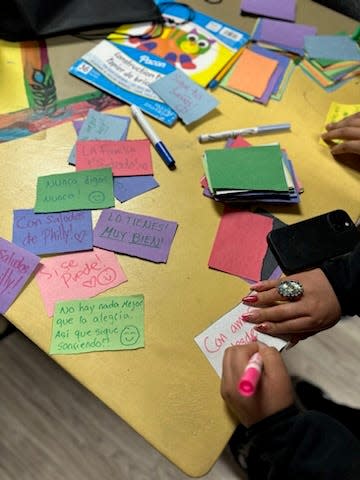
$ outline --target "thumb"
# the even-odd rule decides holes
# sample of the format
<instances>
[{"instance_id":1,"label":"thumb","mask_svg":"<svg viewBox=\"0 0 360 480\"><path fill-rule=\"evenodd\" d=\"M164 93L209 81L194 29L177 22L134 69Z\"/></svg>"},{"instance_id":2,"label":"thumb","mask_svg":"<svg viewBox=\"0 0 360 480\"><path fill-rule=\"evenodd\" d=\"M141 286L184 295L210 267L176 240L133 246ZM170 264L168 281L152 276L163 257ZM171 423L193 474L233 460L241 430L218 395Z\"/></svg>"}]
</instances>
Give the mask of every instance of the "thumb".
<instances>
[{"instance_id":1,"label":"thumb","mask_svg":"<svg viewBox=\"0 0 360 480\"><path fill-rule=\"evenodd\" d=\"M264 373L270 378L276 377L280 375L288 375L287 370L284 362L278 350L274 347L270 347L264 344L259 344L259 352L262 358L264 366Z\"/></svg>"}]
</instances>

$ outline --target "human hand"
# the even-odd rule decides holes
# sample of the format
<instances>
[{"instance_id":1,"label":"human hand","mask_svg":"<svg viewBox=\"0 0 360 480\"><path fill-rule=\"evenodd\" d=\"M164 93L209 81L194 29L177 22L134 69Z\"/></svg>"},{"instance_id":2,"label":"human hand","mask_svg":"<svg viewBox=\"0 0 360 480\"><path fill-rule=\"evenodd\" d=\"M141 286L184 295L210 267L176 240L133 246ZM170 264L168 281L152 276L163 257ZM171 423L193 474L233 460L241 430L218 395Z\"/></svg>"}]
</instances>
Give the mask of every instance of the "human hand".
<instances>
[{"instance_id":1,"label":"human hand","mask_svg":"<svg viewBox=\"0 0 360 480\"><path fill-rule=\"evenodd\" d=\"M258 324L255 329L260 332L275 336L285 337L293 343L331 327L337 323L341 315L341 307L332 287L322 270L317 268L276 280L268 280L259 282L251 286L252 293L242 300L245 304L260 308L252 308L241 317L245 321ZM277 292L277 287L281 280L295 280L301 283L304 289L304 295L297 300L284 302L284 298Z\"/></svg>"},{"instance_id":2,"label":"human hand","mask_svg":"<svg viewBox=\"0 0 360 480\"><path fill-rule=\"evenodd\" d=\"M276 349L257 342L253 342L245 345L239 345L230 347L226 349L223 359L223 368L221 384L221 393L222 397L244 426L248 428L255 423L292 405L294 401L293 391L291 381L283 361L280 354ZM240 379L251 356L258 351L263 359L263 371L256 392L250 397L245 397L240 394L237 387Z\"/></svg>"},{"instance_id":3,"label":"human hand","mask_svg":"<svg viewBox=\"0 0 360 480\"><path fill-rule=\"evenodd\" d=\"M360 112L347 117L340 121L326 125L327 132L321 135L323 140L330 143L331 147L331 153L335 155L342 154L355 154L360 155ZM343 140L343 142L335 145L332 140Z\"/></svg>"}]
</instances>

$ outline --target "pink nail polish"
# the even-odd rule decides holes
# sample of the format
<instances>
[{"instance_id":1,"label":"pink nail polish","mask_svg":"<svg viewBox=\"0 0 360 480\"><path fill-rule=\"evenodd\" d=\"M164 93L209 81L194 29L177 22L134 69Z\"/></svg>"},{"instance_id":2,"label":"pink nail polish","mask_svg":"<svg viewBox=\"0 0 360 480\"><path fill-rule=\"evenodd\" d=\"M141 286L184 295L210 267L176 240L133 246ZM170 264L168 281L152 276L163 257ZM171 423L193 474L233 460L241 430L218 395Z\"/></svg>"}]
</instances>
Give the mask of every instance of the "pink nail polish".
<instances>
[{"instance_id":1,"label":"pink nail polish","mask_svg":"<svg viewBox=\"0 0 360 480\"><path fill-rule=\"evenodd\" d=\"M249 313L245 313L241 315L241 320L246 321L252 320L254 317L254 315L252 313L248 312Z\"/></svg>"},{"instance_id":2,"label":"pink nail polish","mask_svg":"<svg viewBox=\"0 0 360 480\"><path fill-rule=\"evenodd\" d=\"M256 330L262 333L265 333L269 331L269 325L265 323L261 324L260 324L255 327L255 331Z\"/></svg>"},{"instance_id":3,"label":"pink nail polish","mask_svg":"<svg viewBox=\"0 0 360 480\"><path fill-rule=\"evenodd\" d=\"M249 295L245 297L242 300L242 302L251 303L256 303L258 299L257 295Z\"/></svg>"}]
</instances>

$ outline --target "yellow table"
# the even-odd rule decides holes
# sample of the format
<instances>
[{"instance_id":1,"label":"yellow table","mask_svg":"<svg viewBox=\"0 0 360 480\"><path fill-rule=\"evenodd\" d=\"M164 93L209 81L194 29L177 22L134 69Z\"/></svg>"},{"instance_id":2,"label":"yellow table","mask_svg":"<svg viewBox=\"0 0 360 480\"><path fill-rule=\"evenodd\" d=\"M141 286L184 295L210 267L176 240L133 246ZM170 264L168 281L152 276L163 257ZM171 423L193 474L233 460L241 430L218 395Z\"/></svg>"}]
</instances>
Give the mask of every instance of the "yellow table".
<instances>
[{"instance_id":1,"label":"yellow table","mask_svg":"<svg viewBox=\"0 0 360 480\"><path fill-rule=\"evenodd\" d=\"M116 208L176 221L179 225L167 264L157 264L125 256L118 257L128 277L128 282L104 294L119 295L143 293L145 297L145 348L134 351L116 351L52 357L66 370L111 408L163 454L190 476L201 476L208 471L221 453L236 425L219 395L219 378L193 340L196 335L237 304L248 289L247 283L232 275L209 269L207 263L222 211L221 205L203 197L199 181L203 173L201 159L204 146L198 143L197 136L201 133L272 123L291 122L292 132L251 138L253 145L278 140L287 151L305 188L299 207L269 207L270 211L286 222L290 223L336 208L344 208L354 220L359 214L359 172L335 161L327 149L319 145L318 141L331 100L345 103L359 103L359 80L351 82L329 95L297 69L281 102L271 101L268 107L251 103L221 89L214 92L220 102L218 110L192 128L186 128L180 123L171 129L151 121L176 159L178 170L170 172L153 151L154 174L161 187L120 205L117 201ZM74 171L67 163L68 155L75 141L75 134L71 123L47 130L46 135L30 137L0 145L0 158L2 174L0 236L12 240L12 209L33 208L37 176ZM44 351L48 352L52 321L47 317L36 282L31 280L7 313L8 319ZM318 33L334 32L340 29L352 32L357 23L309 1L298 2L298 23L311 23L317 18L324 22ZM230 5L210 6L203 1L191 2L193 6L250 31L253 20L238 17L239 2L234 0ZM143 134L135 122L130 122L129 139L143 138ZM128 106L115 109L112 114L130 115ZM52 54L56 55L56 41L52 40ZM99 215L94 211L94 224ZM223 146L222 141L211 146Z\"/></svg>"}]
</instances>

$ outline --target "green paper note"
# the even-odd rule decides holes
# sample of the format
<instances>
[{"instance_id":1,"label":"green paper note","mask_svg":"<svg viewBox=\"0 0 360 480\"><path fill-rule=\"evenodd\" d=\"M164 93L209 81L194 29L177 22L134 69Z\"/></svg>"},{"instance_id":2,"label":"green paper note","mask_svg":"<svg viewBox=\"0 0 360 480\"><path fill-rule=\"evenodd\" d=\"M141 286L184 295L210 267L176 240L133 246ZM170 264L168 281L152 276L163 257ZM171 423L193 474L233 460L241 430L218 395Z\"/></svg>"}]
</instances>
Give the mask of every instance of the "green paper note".
<instances>
[{"instance_id":1,"label":"green paper note","mask_svg":"<svg viewBox=\"0 0 360 480\"><path fill-rule=\"evenodd\" d=\"M206 150L204 154L203 163L210 189L213 192L219 189L234 189L260 191L287 192L288 188L284 174L281 149L277 143L272 145L252 146L244 148L220 149Z\"/></svg>"},{"instance_id":2,"label":"green paper note","mask_svg":"<svg viewBox=\"0 0 360 480\"><path fill-rule=\"evenodd\" d=\"M46 213L88 209L100 209L114 206L113 179L111 167L110 168L96 169L38 177L36 196L36 203L34 209L36 213Z\"/></svg>"},{"instance_id":3,"label":"green paper note","mask_svg":"<svg viewBox=\"0 0 360 480\"><path fill-rule=\"evenodd\" d=\"M129 296L114 296L85 300L63 301L56 304L53 320L50 354L77 354L96 351L137 349L144 346L144 296L140 294Z\"/></svg>"}]
</instances>

